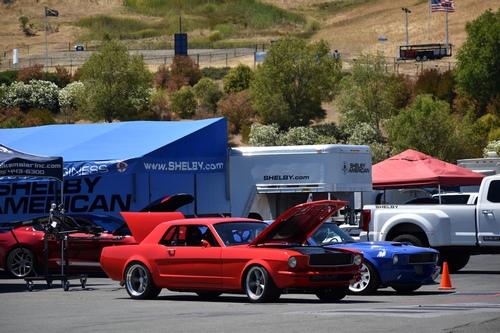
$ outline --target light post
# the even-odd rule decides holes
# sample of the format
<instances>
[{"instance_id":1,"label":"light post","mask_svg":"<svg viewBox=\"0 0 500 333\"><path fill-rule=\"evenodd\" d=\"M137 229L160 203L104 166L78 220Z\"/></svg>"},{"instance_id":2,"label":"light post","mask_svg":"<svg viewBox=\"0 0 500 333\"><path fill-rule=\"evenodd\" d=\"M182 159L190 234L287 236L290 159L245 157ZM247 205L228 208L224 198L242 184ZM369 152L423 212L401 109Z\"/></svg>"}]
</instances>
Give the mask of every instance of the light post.
<instances>
[{"instance_id":1,"label":"light post","mask_svg":"<svg viewBox=\"0 0 500 333\"><path fill-rule=\"evenodd\" d=\"M410 44L409 43L408 26L408 14L411 13L411 10L405 7L402 7L402 11L406 12L405 13L405 28L406 36L406 45Z\"/></svg>"}]
</instances>

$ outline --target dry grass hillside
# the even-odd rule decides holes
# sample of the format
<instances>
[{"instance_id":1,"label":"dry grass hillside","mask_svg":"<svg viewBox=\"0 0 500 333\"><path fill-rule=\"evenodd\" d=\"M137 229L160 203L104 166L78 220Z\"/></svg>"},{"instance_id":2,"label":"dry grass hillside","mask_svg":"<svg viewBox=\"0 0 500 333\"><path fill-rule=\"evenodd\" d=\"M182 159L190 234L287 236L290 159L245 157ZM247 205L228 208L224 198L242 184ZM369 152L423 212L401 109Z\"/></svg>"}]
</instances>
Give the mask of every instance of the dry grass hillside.
<instances>
[{"instance_id":1,"label":"dry grass hillside","mask_svg":"<svg viewBox=\"0 0 500 333\"><path fill-rule=\"evenodd\" d=\"M432 13L429 20L428 2L420 0L385 0L357 1L357 5L348 6L339 10L322 11L320 6L336 1L316 0L265 0L264 2L270 3L285 9L300 13L316 20L320 23L320 29L313 35L313 39L325 39L332 47L344 53L353 53L382 51L388 56L394 56L398 45L404 43L404 15L400 7L409 7L412 11L409 17L409 33L410 43L443 42L445 27L445 13ZM59 9L61 15L57 18L48 18L52 29L47 39L51 45L60 44L57 48L63 49L76 41L81 28L76 27L72 23L83 17L98 14L121 16L132 16L148 20L153 19L132 14L124 9L121 0L17 0L6 6L2 0L0 6L0 51L7 51L15 47L23 49L29 47L29 53L43 53L45 37L43 31L43 6ZM496 10L500 7L500 0L456 0L456 13L449 13L449 34L451 43L459 47L466 38L465 27L466 22L471 21L489 8ZM18 20L20 16L27 16L37 34L32 37L27 37L22 33ZM380 36L386 37L388 41L382 42L377 41Z\"/></svg>"}]
</instances>

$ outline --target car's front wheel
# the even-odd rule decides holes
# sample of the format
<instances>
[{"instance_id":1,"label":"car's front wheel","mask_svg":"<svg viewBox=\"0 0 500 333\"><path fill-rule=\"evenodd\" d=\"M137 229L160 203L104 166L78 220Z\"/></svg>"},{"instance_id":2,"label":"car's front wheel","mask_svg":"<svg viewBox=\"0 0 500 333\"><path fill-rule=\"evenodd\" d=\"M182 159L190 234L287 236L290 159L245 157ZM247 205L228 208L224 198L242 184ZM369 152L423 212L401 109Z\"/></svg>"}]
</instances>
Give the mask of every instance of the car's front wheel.
<instances>
[{"instance_id":1,"label":"car's front wheel","mask_svg":"<svg viewBox=\"0 0 500 333\"><path fill-rule=\"evenodd\" d=\"M266 269L263 266L256 265L249 268L245 276L244 283L244 288L248 298L252 302L257 303L274 301L279 299L281 293L279 289L275 285Z\"/></svg>"},{"instance_id":2,"label":"car's front wheel","mask_svg":"<svg viewBox=\"0 0 500 333\"><path fill-rule=\"evenodd\" d=\"M362 264L360 272L361 274L361 278L359 281L352 283L349 287L349 291L354 294L370 294L376 291L380 284L380 280L376 271L372 264L366 261Z\"/></svg>"},{"instance_id":3,"label":"car's front wheel","mask_svg":"<svg viewBox=\"0 0 500 333\"><path fill-rule=\"evenodd\" d=\"M391 285L391 286L397 293L404 294L410 293L420 288L422 286L418 284L410 284L408 285Z\"/></svg>"},{"instance_id":4,"label":"car's front wheel","mask_svg":"<svg viewBox=\"0 0 500 333\"><path fill-rule=\"evenodd\" d=\"M161 292L161 288L157 287L154 283L151 274L145 265L141 263L136 262L129 265L126 270L125 275L125 286L127 291L131 298L136 299L151 299L157 297L160 292Z\"/></svg>"},{"instance_id":5,"label":"car's front wheel","mask_svg":"<svg viewBox=\"0 0 500 333\"><path fill-rule=\"evenodd\" d=\"M12 250L7 257L6 266L8 272L12 275L19 278L23 278L32 275L34 271L35 259L34 253L30 250L24 247L19 247Z\"/></svg>"},{"instance_id":6,"label":"car's front wheel","mask_svg":"<svg viewBox=\"0 0 500 333\"><path fill-rule=\"evenodd\" d=\"M316 293L316 295L321 301L326 302L333 302L338 301L342 299L347 295L349 288L350 287L336 287L338 288L333 288L325 289L321 291Z\"/></svg>"}]
</instances>

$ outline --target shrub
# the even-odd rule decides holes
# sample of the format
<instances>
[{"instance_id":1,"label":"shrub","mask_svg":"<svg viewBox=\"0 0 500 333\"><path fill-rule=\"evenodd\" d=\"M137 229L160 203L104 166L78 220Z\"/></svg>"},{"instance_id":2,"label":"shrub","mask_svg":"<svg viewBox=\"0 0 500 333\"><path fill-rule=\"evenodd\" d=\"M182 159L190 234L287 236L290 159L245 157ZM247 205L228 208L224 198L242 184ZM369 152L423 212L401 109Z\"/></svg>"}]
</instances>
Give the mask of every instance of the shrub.
<instances>
[{"instance_id":1,"label":"shrub","mask_svg":"<svg viewBox=\"0 0 500 333\"><path fill-rule=\"evenodd\" d=\"M54 83L40 80L31 80L28 85L21 81L13 83L8 89L4 97L4 105L11 107L18 107L23 111L27 111L32 108L47 109L54 112L58 110L58 96L59 88Z\"/></svg>"},{"instance_id":2,"label":"shrub","mask_svg":"<svg viewBox=\"0 0 500 333\"><path fill-rule=\"evenodd\" d=\"M18 74L19 71L17 70L9 70L1 72L0 73L0 85L5 84L5 85L9 85L16 81Z\"/></svg>"},{"instance_id":3,"label":"shrub","mask_svg":"<svg viewBox=\"0 0 500 333\"><path fill-rule=\"evenodd\" d=\"M250 87L250 83L253 77L253 73L250 67L246 65L241 64L236 67L230 70L223 80L224 86L224 91L229 94L230 93L234 93L242 91L247 89Z\"/></svg>"},{"instance_id":4,"label":"shrub","mask_svg":"<svg viewBox=\"0 0 500 333\"><path fill-rule=\"evenodd\" d=\"M192 118L195 115L197 103L196 102L195 96L191 87L186 87L186 86L171 94L171 110L181 118L184 119Z\"/></svg>"},{"instance_id":5,"label":"shrub","mask_svg":"<svg viewBox=\"0 0 500 333\"><path fill-rule=\"evenodd\" d=\"M249 144L253 146L276 146L278 142L279 136L279 127L277 124L265 125L256 124L252 124L250 129L249 140Z\"/></svg>"},{"instance_id":6,"label":"shrub","mask_svg":"<svg viewBox=\"0 0 500 333\"><path fill-rule=\"evenodd\" d=\"M202 78L193 88L194 95L197 98L199 109L203 109L203 110L213 114L217 111L217 104L222 96L222 92L218 86L215 82L208 78Z\"/></svg>"},{"instance_id":7,"label":"shrub","mask_svg":"<svg viewBox=\"0 0 500 333\"><path fill-rule=\"evenodd\" d=\"M171 75L168 66L164 65L160 65L158 69L154 75L154 86L157 88L166 88Z\"/></svg>"},{"instance_id":8,"label":"shrub","mask_svg":"<svg viewBox=\"0 0 500 333\"><path fill-rule=\"evenodd\" d=\"M170 69L171 77L171 81L176 84L169 84L170 91L177 90L182 86L178 86L179 83L186 83L192 86L196 84L201 78L201 72L198 65L188 56L175 56L171 65Z\"/></svg>"},{"instance_id":9,"label":"shrub","mask_svg":"<svg viewBox=\"0 0 500 333\"><path fill-rule=\"evenodd\" d=\"M83 82L76 81L69 84L59 91L58 98L61 113L64 117L67 123L73 122L75 113L78 107L78 104L84 92L85 88Z\"/></svg>"},{"instance_id":10,"label":"shrub","mask_svg":"<svg viewBox=\"0 0 500 333\"><path fill-rule=\"evenodd\" d=\"M238 134L242 129L246 129L248 131L255 117L255 112L252 107L250 97L246 90L238 93L228 95L218 103L217 107L220 114L228 119L230 133L234 134Z\"/></svg>"},{"instance_id":11,"label":"shrub","mask_svg":"<svg viewBox=\"0 0 500 333\"><path fill-rule=\"evenodd\" d=\"M18 72L17 81L21 81L26 83L30 81L31 80L42 80L44 76L43 69L43 65L39 64L37 64L30 67L27 67L22 69Z\"/></svg>"},{"instance_id":12,"label":"shrub","mask_svg":"<svg viewBox=\"0 0 500 333\"><path fill-rule=\"evenodd\" d=\"M48 110L39 109L35 109L28 112L24 119L22 124L24 127L28 127L46 125L52 124L56 123L50 111Z\"/></svg>"},{"instance_id":13,"label":"shrub","mask_svg":"<svg viewBox=\"0 0 500 333\"><path fill-rule=\"evenodd\" d=\"M483 156L485 157L489 157L491 155L489 154L493 152L497 155L496 156L500 157L500 140L496 140L488 143L488 145L484 148L483 152Z\"/></svg>"},{"instance_id":14,"label":"shrub","mask_svg":"<svg viewBox=\"0 0 500 333\"><path fill-rule=\"evenodd\" d=\"M349 136L347 140L348 144L362 145L366 145L374 143L381 142L382 141L382 137L379 131L371 125L367 123L359 123L349 129L348 132Z\"/></svg>"},{"instance_id":15,"label":"shrub","mask_svg":"<svg viewBox=\"0 0 500 333\"><path fill-rule=\"evenodd\" d=\"M318 134L312 128L308 127L295 127L289 129L285 134L281 135L277 144L286 146L295 145L309 145L316 144L318 139Z\"/></svg>"}]
</instances>

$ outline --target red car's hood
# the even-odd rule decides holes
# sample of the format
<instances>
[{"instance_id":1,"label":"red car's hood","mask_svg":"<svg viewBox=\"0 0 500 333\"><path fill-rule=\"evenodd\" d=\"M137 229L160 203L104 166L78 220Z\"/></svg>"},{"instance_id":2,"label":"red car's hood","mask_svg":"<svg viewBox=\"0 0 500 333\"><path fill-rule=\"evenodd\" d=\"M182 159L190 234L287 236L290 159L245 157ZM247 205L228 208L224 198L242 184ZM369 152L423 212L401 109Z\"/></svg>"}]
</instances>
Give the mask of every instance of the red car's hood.
<instances>
[{"instance_id":1,"label":"red car's hood","mask_svg":"<svg viewBox=\"0 0 500 333\"><path fill-rule=\"evenodd\" d=\"M301 244L305 242L310 235L327 219L337 211L346 205L347 201L331 200L321 200L302 204L292 207L282 214L268 227L252 241L249 245L256 245L268 243L297 243Z\"/></svg>"},{"instance_id":2,"label":"red car's hood","mask_svg":"<svg viewBox=\"0 0 500 333\"><path fill-rule=\"evenodd\" d=\"M180 208L193 202L195 198L191 194L181 193L182 194L177 194L164 197L154 201L139 211L142 212L172 212Z\"/></svg>"},{"instance_id":3,"label":"red car's hood","mask_svg":"<svg viewBox=\"0 0 500 333\"><path fill-rule=\"evenodd\" d=\"M120 212L120 213L124 219L137 243L139 243L158 225L163 222L180 219L184 219L184 215L180 212L157 212Z\"/></svg>"}]
</instances>

